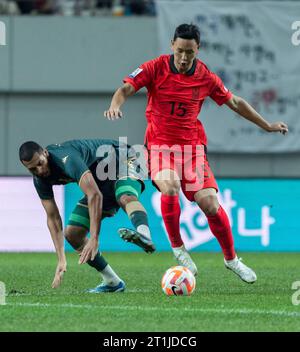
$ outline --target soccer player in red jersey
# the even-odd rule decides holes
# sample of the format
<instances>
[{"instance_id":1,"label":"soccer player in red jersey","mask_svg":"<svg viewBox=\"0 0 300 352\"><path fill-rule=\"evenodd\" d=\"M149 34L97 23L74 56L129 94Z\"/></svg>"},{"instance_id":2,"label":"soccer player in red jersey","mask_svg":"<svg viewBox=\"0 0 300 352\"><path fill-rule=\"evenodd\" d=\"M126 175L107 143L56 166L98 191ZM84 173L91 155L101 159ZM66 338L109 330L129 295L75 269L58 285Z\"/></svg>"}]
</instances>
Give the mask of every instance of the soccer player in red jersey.
<instances>
[{"instance_id":1,"label":"soccer player in red jersey","mask_svg":"<svg viewBox=\"0 0 300 352\"><path fill-rule=\"evenodd\" d=\"M146 116L148 123L145 138L145 143L149 152L149 167L152 180L161 193L161 207L162 215L174 254L179 264L187 267L196 275L198 269L186 250L180 235L180 214L179 195L180 187L188 199L197 203L200 209L205 213L211 230L217 239L223 251L225 266L230 269L246 282L251 283L256 281L256 273L244 264L236 255L231 228L227 215L218 201L217 196L218 187L207 160L206 151L207 138L202 123L197 119L204 101L208 97L212 98L219 106L225 104L236 113L268 132L279 132L283 134L288 133L288 126L282 122L269 123L243 99L230 92L223 84L222 80L207 68L205 64L197 58L200 44L200 32L198 27L192 24L182 24L176 28L172 43L173 55L163 55L145 63L124 79L124 85L115 92L108 110L103 113L110 121L122 117L121 107L127 98L143 87L147 87L148 95L148 102L146 110Z\"/></svg>"}]
</instances>

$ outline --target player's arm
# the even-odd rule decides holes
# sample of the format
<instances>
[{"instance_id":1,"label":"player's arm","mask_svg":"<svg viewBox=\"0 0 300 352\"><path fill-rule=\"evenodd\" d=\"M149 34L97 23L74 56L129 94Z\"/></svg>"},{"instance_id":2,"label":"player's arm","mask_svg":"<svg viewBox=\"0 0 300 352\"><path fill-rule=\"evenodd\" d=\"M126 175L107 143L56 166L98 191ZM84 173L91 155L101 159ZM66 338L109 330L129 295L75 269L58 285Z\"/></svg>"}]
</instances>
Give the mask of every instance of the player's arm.
<instances>
[{"instance_id":1,"label":"player's arm","mask_svg":"<svg viewBox=\"0 0 300 352\"><path fill-rule=\"evenodd\" d=\"M135 93L135 88L129 83L125 83L122 87L118 88L114 94L112 99L111 104L108 110L104 111L104 116L110 120L114 120L122 117L122 112L120 109L121 107L127 99L127 98Z\"/></svg>"},{"instance_id":2,"label":"player's arm","mask_svg":"<svg viewBox=\"0 0 300 352\"><path fill-rule=\"evenodd\" d=\"M93 260L98 251L99 243L99 237L102 214L103 198L102 194L99 189L91 172L88 171L84 173L79 182L80 187L85 194L87 195L90 220L90 238L83 250L80 257L79 263L83 264L90 260Z\"/></svg>"},{"instance_id":3,"label":"player's arm","mask_svg":"<svg viewBox=\"0 0 300 352\"><path fill-rule=\"evenodd\" d=\"M268 132L279 132L285 135L288 131L288 126L284 122L280 122L270 123L263 118L249 103L242 98L235 95L232 96L226 103L227 106L241 116L255 124L263 129Z\"/></svg>"},{"instance_id":4,"label":"player's arm","mask_svg":"<svg viewBox=\"0 0 300 352\"><path fill-rule=\"evenodd\" d=\"M153 82L154 73L155 73L156 66L159 62L159 58L158 58L144 63L129 75L123 79L124 85L116 90L113 96L109 109L104 112L104 116L110 120L118 119L122 117L122 113L120 109L128 97L134 94L138 91L143 87L146 87L149 92L149 88Z\"/></svg>"},{"instance_id":5,"label":"player's arm","mask_svg":"<svg viewBox=\"0 0 300 352\"><path fill-rule=\"evenodd\" d=\"M64 244L63 227L61 217L58 208L54 199L41 200L43 206L46 212L47 216L47 225L51 235L54 244L58 259L58 262L54 279L52 283L52 288L57 288L61 284L64 272L66 271L66 266L67 266L65 254L64 249Z\"/></svg>"}]
</instances>

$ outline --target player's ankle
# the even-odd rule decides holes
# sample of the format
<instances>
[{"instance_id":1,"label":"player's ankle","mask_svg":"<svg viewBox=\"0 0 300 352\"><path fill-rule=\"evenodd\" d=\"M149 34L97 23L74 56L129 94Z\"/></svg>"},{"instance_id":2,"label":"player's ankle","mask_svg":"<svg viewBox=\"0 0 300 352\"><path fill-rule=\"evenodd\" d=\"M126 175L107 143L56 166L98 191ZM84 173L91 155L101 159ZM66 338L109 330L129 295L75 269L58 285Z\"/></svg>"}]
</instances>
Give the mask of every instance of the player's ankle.
<instances>
[{"instance_id":1,"label":"player's ankle","mask_svg":"<svg viewBox=\"0 0 300 352\"><path fill-rule=\"evenodd\" d=\"M236 256L236 253L234 257L224 257L224 260L228 263L232 262L238 259L237 254Z\"/></svg>"},{"instance_id":2,"label":"player's ankle","mask_svg":"<svg viewBox=\"0 0 300 352\"><path fill-rule=\"evenodd\" d=\"M137 227L137 232L138 232L144 236L148 239L151 240L151 235L149 227L146 225L142 224Z\"/></svg>"},{"instance_id":3,"label":"player's ankle","mask_svg":"<svg viewBox=\"0 0 300 352\"><path fill-rule=\"evenodd\" d=\"M177 245L173 247L172 245L172 248L173 252L175 253L179 251L186 251L184 244L180 245Z\"/></svg>"}]
</instances>

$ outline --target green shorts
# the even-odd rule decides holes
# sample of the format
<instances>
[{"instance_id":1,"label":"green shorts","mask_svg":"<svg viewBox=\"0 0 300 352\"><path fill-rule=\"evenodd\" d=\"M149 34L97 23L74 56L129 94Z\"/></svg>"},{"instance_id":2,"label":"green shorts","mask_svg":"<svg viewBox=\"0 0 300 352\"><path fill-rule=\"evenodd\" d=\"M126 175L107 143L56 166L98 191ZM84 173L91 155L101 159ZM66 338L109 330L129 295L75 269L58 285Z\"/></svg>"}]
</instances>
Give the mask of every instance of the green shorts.
<instances>
[{"instance_id":1,"label":"green shorts","mask_svg":"<svg viewBox=\"0 0 300 352\"><path fill-rule=\"evenodd\" d=\"M122 195L136 196L137 199L139 199L140 195L144 190L145 187L143 182L139 180L129 177L123 179L115 181L107 181L105 187L99 187L103 195L103 204L102 219L107 217L111 217L115 215L120 207L118 203L119 200ZM80 199L70 216L68 223L69 226L76 226L86 228L89 232L90 226L90 219L88 205L88 200L86 196Z\"/></svg>"}]
</instances>

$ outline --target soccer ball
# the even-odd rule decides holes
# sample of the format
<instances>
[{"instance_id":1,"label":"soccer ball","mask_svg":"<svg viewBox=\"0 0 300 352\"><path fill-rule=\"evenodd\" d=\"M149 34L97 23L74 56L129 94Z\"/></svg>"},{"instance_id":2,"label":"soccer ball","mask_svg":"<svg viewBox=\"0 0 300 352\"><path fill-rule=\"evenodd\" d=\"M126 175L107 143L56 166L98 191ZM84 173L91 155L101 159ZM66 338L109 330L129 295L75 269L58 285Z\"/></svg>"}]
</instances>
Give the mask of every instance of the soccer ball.
<instances>
[{"instance_id":1,"label":"soccer ball","mask_svg":"<svg viewBox=\"0 0 300 352\"><path fill-rule=\"evenodd\" d=\"M187 268L183 266L175 266L168 269L165 273L162 278L161 284L163 292L168 296L179 295L190 295L194 292L196 284L195 278L191 271Z\"/></svg>"}]
</instances>

